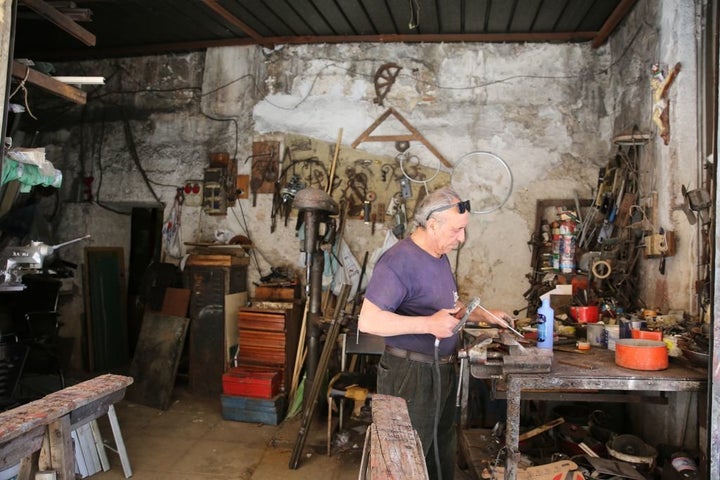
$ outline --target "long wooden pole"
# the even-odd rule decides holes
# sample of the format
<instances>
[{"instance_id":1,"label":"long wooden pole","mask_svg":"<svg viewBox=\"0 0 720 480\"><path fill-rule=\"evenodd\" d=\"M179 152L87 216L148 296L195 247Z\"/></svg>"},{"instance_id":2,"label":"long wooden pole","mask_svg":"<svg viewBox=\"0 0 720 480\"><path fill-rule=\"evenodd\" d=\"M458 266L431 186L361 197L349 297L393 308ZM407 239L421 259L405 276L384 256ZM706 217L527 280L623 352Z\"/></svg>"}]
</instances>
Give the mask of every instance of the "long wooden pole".
<instances>
[{"instance_id":1,"label":"long wooden pole","mask_svg":"<svg viewBox=\"0 0 720 480\"><path fill-rule=\"evenodd\" d=\"M328 195L332 195L333 186L336 167L339 155L340 148L343 134L343 130L341 127L338 132L338 135L336 143L329 175L328 179L328 183L326 188L326 192Z\"/></svg>"},{"instance_id":2,"label":"long wooden pole","mask_svg":"<svg viewBox=\"0 0 720 480\"><path fill-rule=\"evenodd\" d=\"M299 376L303 363L305 351L305 339L307 318L309 309L309 299L305 298L305 305L301 324L301 328L298 340L298 345L296 353L295 362L289 395L290 403L292 406L299 382Z\"/></svg>"}]
</instances>

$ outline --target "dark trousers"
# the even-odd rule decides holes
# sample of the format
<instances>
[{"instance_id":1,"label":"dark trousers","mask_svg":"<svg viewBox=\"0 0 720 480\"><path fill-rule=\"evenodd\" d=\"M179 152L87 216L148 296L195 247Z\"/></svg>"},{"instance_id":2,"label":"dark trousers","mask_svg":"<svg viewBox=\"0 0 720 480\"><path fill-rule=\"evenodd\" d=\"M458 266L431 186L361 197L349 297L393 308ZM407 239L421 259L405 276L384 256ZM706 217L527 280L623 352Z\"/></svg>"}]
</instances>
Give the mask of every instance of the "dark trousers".
<instances>
[{"instance_id":1,"label":"dark trousers","mask_svg":"<svg viewBox=\"0 0 720 480\"><path fill-rule=\"evenodd\" d=\"M381 358L378 366L377 383L378 393L400 397L406 400L411 423L421 440L430 479L438 479L434 447L434 436L436 409L436 383L432 364L413 361L393 356L385 352ZM456 428L455 424L457 377L455 363L440 365L440 410L437 434L442 480L453 480L456 461Z\"/></svg>"}]
</instances>

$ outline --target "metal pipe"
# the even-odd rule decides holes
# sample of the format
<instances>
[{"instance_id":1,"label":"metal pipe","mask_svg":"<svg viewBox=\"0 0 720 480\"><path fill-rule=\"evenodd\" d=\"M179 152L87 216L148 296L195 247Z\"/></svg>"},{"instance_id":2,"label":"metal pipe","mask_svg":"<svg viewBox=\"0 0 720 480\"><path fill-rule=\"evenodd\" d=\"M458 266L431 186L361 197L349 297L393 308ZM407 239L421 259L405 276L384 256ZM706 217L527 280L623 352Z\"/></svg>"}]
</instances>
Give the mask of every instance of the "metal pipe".
<instances>
[{"instance_id":1,"label":"metal pipe","mask_svg":"<svg viewBox=\"0 0 720 480\"><path fill-rule=\"evenodd\" d=\"M488 310L483 306L480 303L477 307L493 318L499 321L507 323L507 322L499 317ZM515 334L520 337L524 338L524 336L518 331L508 324L508 329Z\"/></svg>"}]
</instances>

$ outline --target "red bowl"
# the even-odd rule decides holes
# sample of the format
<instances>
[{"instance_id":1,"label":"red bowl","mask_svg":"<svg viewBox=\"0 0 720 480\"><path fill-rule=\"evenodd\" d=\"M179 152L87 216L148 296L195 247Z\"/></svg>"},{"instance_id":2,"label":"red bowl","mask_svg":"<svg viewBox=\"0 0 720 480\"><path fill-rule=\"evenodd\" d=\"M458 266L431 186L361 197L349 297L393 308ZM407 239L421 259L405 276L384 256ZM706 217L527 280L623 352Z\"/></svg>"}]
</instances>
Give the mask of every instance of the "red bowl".
<instances>
[{"instance_id":1,"label":"red bowl","mask_svg":"<svg viewBox=\"0 0 720 480\"><path fill-rule=\"evenodd\" d=\"M570 306L570 315L576 322L581 323L596 323L599 318L599 310L598 306Z\"/></svg>"}]
</instances>

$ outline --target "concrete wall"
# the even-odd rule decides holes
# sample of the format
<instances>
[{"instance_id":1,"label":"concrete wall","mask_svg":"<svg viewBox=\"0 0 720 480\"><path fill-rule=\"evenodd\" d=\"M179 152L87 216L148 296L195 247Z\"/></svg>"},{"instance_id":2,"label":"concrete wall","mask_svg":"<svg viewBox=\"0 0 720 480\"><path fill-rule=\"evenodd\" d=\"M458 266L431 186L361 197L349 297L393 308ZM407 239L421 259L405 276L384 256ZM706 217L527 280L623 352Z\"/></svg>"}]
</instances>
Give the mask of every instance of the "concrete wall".
<instances>
[{"instance_id":1,"label":"concrete wall","mask_svg":"<svg viewBox=\"0 0 720 480\"><path fill-rule=\"evenodd\" d=\"M201 178L210 152L227 151L236 154L239 173L250 173L251 142L259 136L281 131L307 136L333 146L342 127L344 149L392 105L452 164L473 150L489 151L507 161L514 178L512 195L502 209L487 215L474 215L469 228L469 240L459 255L458 279L464 295L480 295L487 304L510 310L523 306L531 255L527 243L535 223L535 200L549 197L572 198L573 190L586 199L595 185L598 167L605 164L611 149L613 96L609 94L609 74L600 74L610 63L606 49L593 50L587 44L466 45L328 45L287 47L269 51L253 47L211 49L205 54L116 60L63 66L67 71L78 69L108 76L108 85L92 96L83 118L80 109L50 123L41 118L41 141L59 149L51 158L65 171L64 197L76 199L71 180L81 174L81 165L96 177L95 187L102 181L99 196L102 202L154 201L130 155L121 116L128 120L138 155L157 195L169 208L177 186L187 179ZM298 265L299 252L293 220L271 235L269 226L272 195L259 193L255 207L250 200L241 200L223 217L203 215L198 207L183 207L183 241L211 241L217 227L243 234L245 223L257 247L259 269L251 268L251 280L269 272L269 266ZM385 238L385 225L371 237L362 221L351 220L346 227L346 239L357 259L379 247ZM426 148L414 141L411 150L431 172L435 169L468 196L474 195L463 176L478 172L464 164L462 175L452 175ZM383 106L376 105L373 75L380 65L393 60L403 67ZM362 143L358 149L392 160L396 152L392 143ZM419 195L422 185L413 184L413 196ZM346 170L341 155L338 172Z\"/></svg>"},{"instance_id":2,"label":"concrete wall","mask_svg":"<svg viewBox=\"0 0 720 480\"><path fill-rule=\"evenodd\" d=\"M648 307L664 310L677 309L699 314L695 286L699 273L698 225L691 226L681 208L683 202L682 185L699 188L703 160L698 148L699 132L697 112L699 101L697 62L699 25L693 2L662 1L638 2L618 33L610 42L611 57L619 73L612 78L613 91L617 92L614 108L615 131L630 131L635 125L640 131L655 133L655 137L641 149L638 177L638 189L642 196L657 199L648 211L649 227L656 232L661 228L675 232L677 251L675 256L666 259L665 274L659 272L660 259L647 259L641 263L639 275L641 296ZM661 443L697 448L699 439L702 452L706 450L704 439L697 435L706 428L698 423L698 395L685 392L668 394L668 405L631 405L634 431L642 437ZM682 69L668 92L670 137L668 146L657 134L658 130L651 118L654 104L649 78L650 69L656 62L668 70L679 62Z\"/></svg>"},{"instance_id":3,"label":"concrete wall","mask_svg":"<svg viewBox=\"0 0 720 480\"><path fill-rule=\"evenodd\" d=\"M651 132L656 135L642 150L639 168L639 190L642 196L650 198L656 195L657 204L648 210L650 226L656 234L660 228L675 232L677 255L666 260L665 275L659 272L659 258L640 263L641 295L648 307L662 310L677 309L699 314L694 282L698 279L698 226L691 226L681 208L683 204L682 184L690 189L699 188L703 160L699 152L698 106L699 102L697 62L699 25L694 4L690 2L657 1L638 3L618 35L613 37L611 44L613 61L617 61L618 74L613 80L613 90L618 92L616 107L616 130L627 130L636 124L641 131ZM668 92L670 137L668 146L659 136L657 127L651 120L654 102L649 81L649 72L653 64L660 64L667 72L679 62L681 70Z\"/></svg>"}]
</instances>

